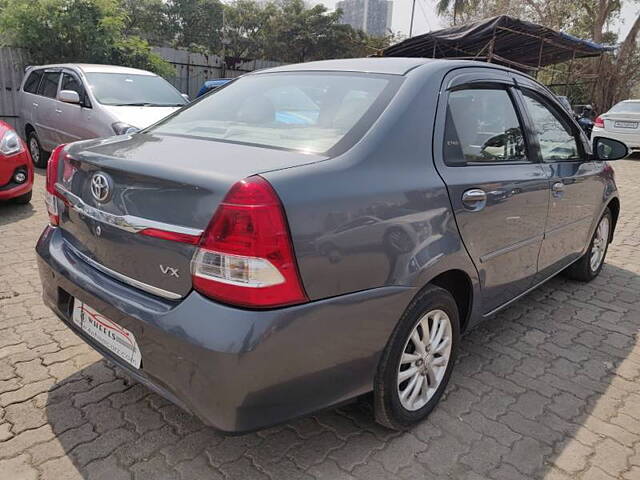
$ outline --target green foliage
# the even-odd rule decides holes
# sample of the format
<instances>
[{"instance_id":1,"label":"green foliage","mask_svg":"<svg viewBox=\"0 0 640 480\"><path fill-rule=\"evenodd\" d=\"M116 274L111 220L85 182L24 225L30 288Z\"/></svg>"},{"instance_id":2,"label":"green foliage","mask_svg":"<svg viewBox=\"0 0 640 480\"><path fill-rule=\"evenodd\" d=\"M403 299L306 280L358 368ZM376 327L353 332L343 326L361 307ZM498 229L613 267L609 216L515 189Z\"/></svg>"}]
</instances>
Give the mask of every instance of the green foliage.
<instances>
[{"instance_id":1,"label":"green foliage","mask_svg":"<svg viewBox=\"0 0 640 480\"><path fill-rule=\"evenodd\" d=\"M4 32L3 42L11 45L27 48L34 63L83 62L136 66L152 70L160 74L167 75L171 66L152 52L148 43L136 36L126 37L123 33L127 17L118 0L8 0L7 6L0 12L0 31Z\"/></svg>"},{"instance_id":2,"label":"green foliage","mask_svg":"<svg viewBox=\"0 0 640 480\"><path fill-rule=\"evenodd\" d=\"M75 62L115 63L152 70L162 75L171 75L170 66L151 52L149 45L169 46L207 54L223 54L228 57L248 59L260 58L284 62L297 62L321 59L363 56L374 54L398 39L394 34L377 39L340 22L342 11L330 11L323 5L307 6L303 0L236 0L225 5L219 0L0 0L0 42L28 48L35 63Z\"/></svg>"}]
</instances>

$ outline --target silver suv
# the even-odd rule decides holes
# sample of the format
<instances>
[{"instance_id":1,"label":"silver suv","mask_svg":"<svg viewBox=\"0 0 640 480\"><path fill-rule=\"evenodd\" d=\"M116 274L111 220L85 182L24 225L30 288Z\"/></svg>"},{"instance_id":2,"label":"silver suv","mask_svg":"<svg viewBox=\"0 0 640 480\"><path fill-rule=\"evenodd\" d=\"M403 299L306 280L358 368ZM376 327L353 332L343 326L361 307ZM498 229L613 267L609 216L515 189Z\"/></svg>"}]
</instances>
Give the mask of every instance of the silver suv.
<instances>
[{"instance_id":1,"label":"silver suv","mask_svg":"<svg viewBox=\"0 0 640 480\"><path fill-rule=\"evenodd\" d=\"M186 103L187 99L164 79L148 71L118 66L79 64L59 64L28 68L22 85L20 99L20 116L22 124L20 131L26 138L33 161L39 167L46 166L49 152L58 145L84 139L131 133L155 123Z\"/></svg>"}]
</instances>

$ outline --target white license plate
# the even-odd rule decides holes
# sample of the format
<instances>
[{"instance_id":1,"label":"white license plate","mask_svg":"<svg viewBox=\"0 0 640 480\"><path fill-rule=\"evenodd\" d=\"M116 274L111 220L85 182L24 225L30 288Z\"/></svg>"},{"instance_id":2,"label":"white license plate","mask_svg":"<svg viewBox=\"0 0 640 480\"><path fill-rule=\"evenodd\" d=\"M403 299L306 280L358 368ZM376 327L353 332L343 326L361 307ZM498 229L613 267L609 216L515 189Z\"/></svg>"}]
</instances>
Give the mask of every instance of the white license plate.
<instances>
[{"instance_id":1,"label":"white license plate","mask_svg":"<svg viewBox=\"0 0 640 480\"><path fill-rule=\"evenodd\" d=\"M625 128L634 129L638 127L638 122L637 122L636 122L616 121L614 124L615 128Z\"/></svg>"},{"instance_id":2,"label":"white license plate","mask_svg":"<svg viewBox=\"0 0 640 480\"><path fill-rule=\"evenodd\" d=\"M84 332L106 348L136 368L140 368L141 362L141 354L134 336L131 332L114 322L105 317L86 304L74 298L73 316L72 316L74 323Z\"/></svg>"}]
</instances>

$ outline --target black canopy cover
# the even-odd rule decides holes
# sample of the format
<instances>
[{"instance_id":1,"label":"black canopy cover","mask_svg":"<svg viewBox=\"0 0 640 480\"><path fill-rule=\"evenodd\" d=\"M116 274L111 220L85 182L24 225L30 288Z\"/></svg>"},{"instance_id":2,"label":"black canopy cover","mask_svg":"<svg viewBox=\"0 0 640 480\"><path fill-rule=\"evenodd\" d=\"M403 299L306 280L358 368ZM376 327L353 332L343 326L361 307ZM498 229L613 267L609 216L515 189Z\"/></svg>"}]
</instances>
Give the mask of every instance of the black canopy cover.
<instances>
[{"instance_id":1,"label":"black canopy cover","mask_svg":"<svg viewBox=\"0 0 640 480\"><path fill-rule=\"evenodd\" d=\"M403 57L451 58L464 58L490 61L511 66L521 70L531 70L577 58L596 57L614 48L585 40L536 24L505 15L501 15L466 25L439 30L410 38L383 50L382 56Z\"/></svg>"}]
</instances>

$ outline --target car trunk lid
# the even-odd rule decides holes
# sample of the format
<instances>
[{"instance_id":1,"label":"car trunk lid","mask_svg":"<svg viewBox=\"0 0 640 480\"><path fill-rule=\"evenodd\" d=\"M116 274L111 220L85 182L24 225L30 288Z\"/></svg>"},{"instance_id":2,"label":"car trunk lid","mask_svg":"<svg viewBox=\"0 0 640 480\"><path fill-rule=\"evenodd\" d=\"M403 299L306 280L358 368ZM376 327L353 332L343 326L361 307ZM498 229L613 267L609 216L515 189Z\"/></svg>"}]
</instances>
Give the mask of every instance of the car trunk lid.
<instances>
[{"instance_id":1,"label":"car trunk lid","mask_svg":"<svg viewBox=\"0 0 640 480\"><path fill-rule=\"evenodd\" d=\"M197 239L206 228L219 204L234 183L255 174L316 161L323 158L315 155L207 140L163 135L140 134L129 137L119 137L72 144L59 165L56 188L65 199L65 206L60 215L60 227L66 242L81 258L108 273L139 288L167 298L180 299L191 290L190 262L197 248ZM174 241L146 235L145 229L182 235L187 241Z\"/></svg>"},{"instance_id":2,"label":"car trunk lid","mask_svg":"<svg viewBox=\"0 0 640 480\"><path fill-rule=\"evenodd\" d=\"M613 132L626 133L637 133L640 129L640 114L625 112L613 112L602 115L602 119L604 120L605 130Z\"/></svg>"}]
</instances>

